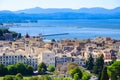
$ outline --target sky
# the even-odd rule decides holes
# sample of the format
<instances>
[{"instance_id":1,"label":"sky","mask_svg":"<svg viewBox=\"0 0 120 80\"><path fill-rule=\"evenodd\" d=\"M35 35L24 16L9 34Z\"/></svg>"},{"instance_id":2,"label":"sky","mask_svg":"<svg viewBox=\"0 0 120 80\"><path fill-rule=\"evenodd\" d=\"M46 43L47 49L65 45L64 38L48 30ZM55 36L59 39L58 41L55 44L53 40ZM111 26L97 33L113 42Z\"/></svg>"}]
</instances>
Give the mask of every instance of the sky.
<instances>
[{"instance_id":1,"label":"sky","mask_svg":"<svg viewBox=\"0 0 120 80\"><path fill-rule=\"evenodd\" d=\"M0 0L0 10L8 10L15 11L25 9L37 7L46 8L64 8L79 9L84 7L88 8L97 7L101 7L109 9L114 9L112 8L120 7L120 0Z\"/></svg>"}]
</instances>

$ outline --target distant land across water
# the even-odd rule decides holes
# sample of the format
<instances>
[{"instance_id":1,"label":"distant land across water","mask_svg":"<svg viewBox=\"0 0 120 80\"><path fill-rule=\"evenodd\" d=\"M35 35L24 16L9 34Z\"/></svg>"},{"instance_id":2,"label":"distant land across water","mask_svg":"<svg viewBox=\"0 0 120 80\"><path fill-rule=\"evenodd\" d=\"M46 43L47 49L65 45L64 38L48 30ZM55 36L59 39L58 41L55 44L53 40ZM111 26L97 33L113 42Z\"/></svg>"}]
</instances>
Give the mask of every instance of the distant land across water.
<instances>
[{"instance_id":1,"label":"distant land across water","mask_svg":"<svg viewBox=\"0 0 120 80\"><path fill-rule=\"evenodd\" d=\"M25 22L29 20L31 21L44 20L70 20L85 19L94 19L92 20L97 19L120 19L120 7L119 7L112 9L106 9L98 7L92 8L85 8L77 9L61 8L62 9L55 8L51 8L45 9L37 7L34 8L26 9L25 10L11 11L6 10L0 11L0 22L2 23L6 22L4 23L11 23L18 22L16 23L20 22L18 23L23 22Z\"/></svg>"},{"instance_id":2,"label":"distant land across water","mask_svg":"<svg viewBox=\"0 0 120 80\"><path fill-rule=\"evenodd\" d=\"M81 19L79 20L40 20L36 23L17 23L17 24L22 26L17 27L11 27L10 30L13 31L19 32L23 34L21 35L25 35L27 33L33 36L35 35L42 34L46 35L51 34L55 34L68 33L70 34L61 35L51 36L47 36L43 38L50 39L58 39L56 40L65 39L86 39L90 38L92 39L96 37L110 37L115 39L119 39L120 41L120 19L104 19L100 20L96 19L92 20L88 19Z\"/></svg>"}]
</instances>

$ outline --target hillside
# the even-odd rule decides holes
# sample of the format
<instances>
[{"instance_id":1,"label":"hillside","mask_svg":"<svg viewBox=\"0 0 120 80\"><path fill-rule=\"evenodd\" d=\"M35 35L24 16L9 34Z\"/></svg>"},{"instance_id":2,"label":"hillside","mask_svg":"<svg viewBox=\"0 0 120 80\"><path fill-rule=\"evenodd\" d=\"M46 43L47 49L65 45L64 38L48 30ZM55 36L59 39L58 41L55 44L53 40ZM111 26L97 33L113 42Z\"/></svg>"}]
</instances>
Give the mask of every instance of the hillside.
<instances>
[{"instance_id":1,"label":"hillside","mask_svg":"<svg viewBox=\"0 0 120 80\"><path fill-rule=\"evenodd\" d=\"M107 9L98 7L92 8L84 8L76 9L62 8L49 8L45 9L37 7L33 8L32 8L21 10L15 11L15 13L20 13L33 14L47 13L62 13L60 12L65 13L88 13L92 14L90 13L95 14L107 14L116 13L120 13L120 7L119 7L112 9Z\"/></svg>"},{"instance_id":2,"label":"hillside","mask_svg":"<svg viewBox=\"0 0 120 80\"><path fill-rule=\"evenodd\" d=\"M120 19L120 7L113 9L96 8L82 8L77 10L67 9L68 8L64 9L57 9L53 8L49 9L44 9L40 8L36 7L38 8L33 8L29 9L21 10L13 12L11 11L0 11L0 21L1 23L6 22L25 22L29 21L36 22L38 20L64 20L73 19L71 20L76 19Z\"/></svg>"}]
</instances>

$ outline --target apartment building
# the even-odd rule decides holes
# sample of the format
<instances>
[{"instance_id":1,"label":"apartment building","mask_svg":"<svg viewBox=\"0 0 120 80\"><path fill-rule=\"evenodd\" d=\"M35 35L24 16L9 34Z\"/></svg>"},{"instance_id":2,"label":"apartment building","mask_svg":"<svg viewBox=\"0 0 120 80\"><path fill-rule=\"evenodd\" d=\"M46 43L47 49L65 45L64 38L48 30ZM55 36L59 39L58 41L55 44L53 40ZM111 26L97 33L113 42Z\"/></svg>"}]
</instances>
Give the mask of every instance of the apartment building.
<instances>
[{"instance_id":1,"label":"apartment building","mask_svg":"<svg viewBox=\"0 0 120 80\"><path fill-rule=\"evenodd\" d=\"M86 65L86 61L81 55L75 56L73 56L69 53L65 54L57 54L56 57L56 65L60 64L64 65L62 64L73 62L80 66L85 66Z\"/></svg>"},{"instance_id":2,"label":"apartment building","mask_svg":"<svg viewBox=\"0 0 120 80\"><path fill-rule=\"evenodd\" d=\"M55 53L47 49L41 49L43 48L39 49L40 54L39 52L38 55L39 63L43 62L47 65L46 66L52 65L55 66Z\"/></svg>"},{"instance_id":3,"label":"apartment building","mask_svg":"<svg viewBox=\"0 0 120 80\"><path fill-rule=\"evenodd\" d=\"M86 60L82 57L84 56L78 55L80 56L73 56L72 58L72 62L73 62L80 66L84 66L82 67L86 66Z\"/></svg>"},{"instance_id":4,"label":"apartment building","mask_svg":"<svg viewBox=\"0 0 120 80\"><path fill-rule=\"evenodd\" d=\"M0 56L0 63L4 64L6 66L11 64L15 64L19 62L21 62L25 64L30 65L36 70L38 66L38 58L34 56L30 55L25 55L17 53L11 52L7 53L1 53Z\"/></svg>"},{"instance_id":5,"label":"apartment building","mask_svg":"<svg viewBox=\"0 0 120 80\"><path fill-rule=\"evenodd\" d=\"M72 62L72 58L69 56L62 54L64 55L60 54L62 55L58 54L56 57L56 65L61 64Z\"/></svg>"}]
</instances>

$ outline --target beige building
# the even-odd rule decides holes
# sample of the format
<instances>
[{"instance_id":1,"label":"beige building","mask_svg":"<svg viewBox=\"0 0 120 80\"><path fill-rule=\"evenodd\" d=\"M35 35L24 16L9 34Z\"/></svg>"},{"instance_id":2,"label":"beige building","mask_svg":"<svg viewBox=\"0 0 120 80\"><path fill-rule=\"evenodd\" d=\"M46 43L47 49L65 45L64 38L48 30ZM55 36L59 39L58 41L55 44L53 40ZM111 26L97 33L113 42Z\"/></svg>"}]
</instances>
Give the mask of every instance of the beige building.
<instances>
[{"instance_id":1,"label":"beige building","mask_svg":"<svg viewBox=\"0 0 120 80\"><path fill-rule=\"evenodd\" d=\"M47 49L39 49L40 52L38 57L39 61L39 63L43 62L47 65L46 66L52 65L55 66L55 53Z\"/></svg>"}]
</instances>

